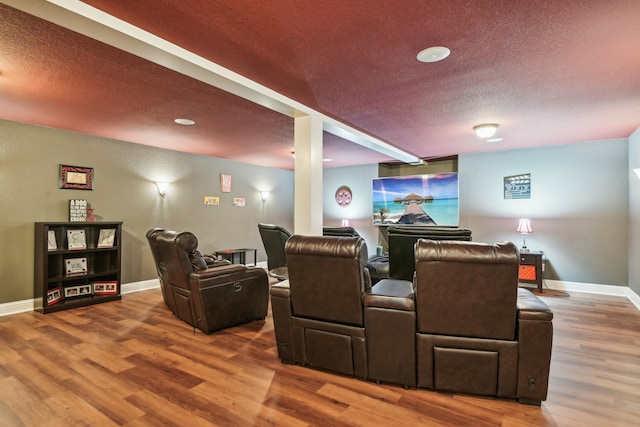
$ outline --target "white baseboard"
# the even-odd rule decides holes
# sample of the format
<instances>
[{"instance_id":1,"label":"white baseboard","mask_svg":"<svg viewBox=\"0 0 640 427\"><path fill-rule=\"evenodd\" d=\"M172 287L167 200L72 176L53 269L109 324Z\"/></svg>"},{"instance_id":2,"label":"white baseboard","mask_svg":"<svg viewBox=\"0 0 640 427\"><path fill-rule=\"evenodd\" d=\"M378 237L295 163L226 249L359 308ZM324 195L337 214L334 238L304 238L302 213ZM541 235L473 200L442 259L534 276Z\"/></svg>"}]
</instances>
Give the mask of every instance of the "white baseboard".
<instances>
[{"instance_id":1,"label":"white baseboard","mask_svg":"<svg viewBox=\"0 0 640 427\"><path fill-rule=\"evenodd\" d=\"M594 294L627 297L640 311L640 296L637 294L627 286L619 286L596 284L550 280L544 280L545 287L556 290L569 291Z\"/></svg>"},{"instance_id":2,"label":"white baseboard","mask_svg":"<svg viewBox=\"0 0 640 427\"><path fill-rule=\"evenodd\" d=\"M34 299L11 302L0 304L0 316L4 316L26 312L34 310Z\"/></svg>"},{"instance_id":3,"label":"white baseboard","mask_svg":"<svg viewBox=\"0 0 640 427\"><path fill-rule=\"evenodd\" d=\"M160 284L159 279L153 279L149 280L123 284L122 287L121 292L123 295L136 292L159 288Z\"/></svg>"},{"instance_id":4,"label":"white baseboard","mask_svg":"<svg viewBox=\"0 0 640 427\"><path fill-rule=\"evenodd\" d=\"M24 300L0 304L0 317L15 314L32 311L34 310L34 299L27 299L29 300ZM158 288L160 287L159 279L153 279L144 281L128 283L122 285L121 294L126 294Z\"/></svg>"},{"instance_id":5,"label":"white baseboard","mask_svg":"<svg viewBox=\"0 0 640 427\"><path fill-rule=\"evenodd\" d=\"M544 280L544 286L550 289L595 294L625 297L640 310L640 296L634 292L627 286L619 286L571 282L552 280ZM0 316L4 316L26 312L34 310L34 299L17 301L0 304ZM123 284L121 291L123 295L136 292L159 288L160 286L159 279L141 281ZM257 266L266 268L266 262L260 262Z\"/></svg>"}]
</instances>

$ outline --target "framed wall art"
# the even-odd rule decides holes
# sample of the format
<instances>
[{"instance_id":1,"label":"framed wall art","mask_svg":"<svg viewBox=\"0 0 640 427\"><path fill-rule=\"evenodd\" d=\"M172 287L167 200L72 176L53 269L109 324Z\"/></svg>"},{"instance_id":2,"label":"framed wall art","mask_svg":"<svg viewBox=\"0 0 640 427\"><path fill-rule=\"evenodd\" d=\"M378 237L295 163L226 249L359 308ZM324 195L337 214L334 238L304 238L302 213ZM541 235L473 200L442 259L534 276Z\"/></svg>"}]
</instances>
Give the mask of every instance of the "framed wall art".
<instances>
[{"instance_id":1,"label":"framed wall art","mask_svg":"<svg viewBox=\"0 0 640 427\"><path fill-rule=\"evenodd\" d=\"M59 172L59 188L64 189L93 190L93 179L94 173L93 168L76 166L66 165L61 164Z\"/></svg>"},{"instance_id":2,"label":"framed wall art","mask_svg":"<svg viewBox=\"0 0 640 427\"><path fill-rule=\"evenodd\" d=\"M221 192L231 192L232 175L228 174L221 173L220 176Z\"/></svg>"},{"instance_id":3,"label":"framed wall art","mask_svg":"<svg viewBox=\"0 0 640 427\"><path fill-rule=\"evenodd\" d=\"M87 212L88 204L87 200L79 199L73 199L69 201L69 222L85 222L87 219Z\"/></svg>"},{"instance_id":4,"label":"framed wall art","mask_svg":"<svg viewBox=\"0 0 640 427\"><path fill-rule=\"evenodd\" d=\"M62 291L60 287L55 288L47 291L47 305L50 306L58 302L62 299Z\"/></svg>"},{"instance_id":5,"label":"framed wall art","mask_svg":"<svg viewBox=\"0 0 640 427\"><path fill-rule=\"evenodd\" d=\"M531 198L531 176L530 172L525 174L516 175L504 177L504 199L527 199Z\"/></svg>"},{"instance_id":6,"label":"framed wall art","mask_svg":"<svg viewBox=\"0 0 640 427\"><path fill-rule=\"evenodd\" d=\"M337 204L341 207L347 207L351 204L352 200L352 192L349 186L343 185L336 190L335 195L335 199Z\"/></svg>"},{"instance_id":7,"label":"framed wall art","mask_svg":"<svg viewBox=\"0 0 640 427\"><path fill-rule=\"evenodd\" d=\"M215 196L204 196L204 205L215 206L221 205L220 204L220 198Z\"/></svg>"},{"instance_id":8,"label":"framed wall art","mask_svg":"<svg viewBox=\"0 0 640 427\"><path fill-rule=\"evenodd\" d=\"M67 229L67 241L69 250L82 250L87 248L86 237L84 229Z\"/></svg>"},{"instance_id":9,"label":"framed wall art","mask_svg":"<svg viewBox=\"0 0 640 427\"><path fill-rule=\"evenodd\" d=\"M118 281L98 281L93 283L93 290L95 295L114 295L118 293Z\"/></svg>"},{"instance_id":10,"label":"framed wall art","mask_svg":"<svg viewBox=\"0 0 640 427\"><path fill-rule=\"evenodd\" d=\"M93 288L91 284L82 284L84 285L73 286L64 288L64 298L70 298L84 296L89 296L93 294Z\"/></svg>"},{"instance_id":11,"label":"framed wall art","mask_svg":"<svg viewBox=\"0 0 640 427\"><path fill-rule=\"evenodd\" d=\"M49 251L53 251L57 250L57 245L56 234L54 230L48 230L47 236L48 244L48 249Z\"/></svg>"},{"instance_id":12,"label":"framed wall art","mask_svg":"<svg viewBox=\"0 0 640 427\"><path fill-rule=\"evenodd\" d=\"M100 229L97 245L98 248L110 248L114 246L115 241L116 229L115 228L111 229Z\"/></svg>"},{"instance_id":13,"label":"framed wall art","mask_svg":"<svg viewBox=\"0 0 640 427\"><path fill-rule=\"evenodd\" d=\"M81 258L70 258L65 260L66 270L66 275L87 274L87 257Z\"/></svg>"}]
</instances>

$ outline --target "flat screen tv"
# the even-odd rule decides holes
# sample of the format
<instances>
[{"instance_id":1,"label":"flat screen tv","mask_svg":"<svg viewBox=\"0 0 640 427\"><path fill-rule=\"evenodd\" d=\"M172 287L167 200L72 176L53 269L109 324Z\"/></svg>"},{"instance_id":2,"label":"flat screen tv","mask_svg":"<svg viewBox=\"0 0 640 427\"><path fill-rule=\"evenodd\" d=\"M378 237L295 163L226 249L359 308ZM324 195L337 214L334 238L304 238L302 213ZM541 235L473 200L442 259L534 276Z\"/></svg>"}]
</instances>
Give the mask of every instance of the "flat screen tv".
<instances>
[{"instance_id":1,"label":"flat screen tv","mask_svg":"<svg viewBox=\"0 0 640 427\"><path fill-rule=\"evenodd\" d=\"M458 173L442 173L437 174L377 178L373 178L373 225L407 224L441 226L459 226L458 179Z\"/></svg>"}]
</instances>

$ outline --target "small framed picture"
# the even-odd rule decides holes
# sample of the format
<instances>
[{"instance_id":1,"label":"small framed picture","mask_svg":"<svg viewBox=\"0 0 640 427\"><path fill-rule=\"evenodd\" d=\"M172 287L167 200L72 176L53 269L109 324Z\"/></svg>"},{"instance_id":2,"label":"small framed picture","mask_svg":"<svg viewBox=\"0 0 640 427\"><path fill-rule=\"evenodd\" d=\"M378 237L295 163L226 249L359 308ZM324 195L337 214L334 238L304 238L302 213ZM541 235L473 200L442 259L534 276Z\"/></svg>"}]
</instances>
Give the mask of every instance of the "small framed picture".
<instances>
[{"instance_id":1,"label":"small framed picture","mask_svg":"<svg viewBox=\"0 0 640 427\"><path fill-rule=\"evenodd\" d=\"M220 204L220 198L215 196L204 196L204 205L215 206L221 205Z\"/></svg>"},{"instance_id":2,"label":"small framed picture","mask_svg":"<svg viewBox=\"0 0 640 427\"><path fill-rule=\"evenodd\" d=\"M98 248L110 248L114 246L115 239L116 229L100 229L97 245Z\"/></svg>"},{"instance_id":3,"label":"small framed picture","mask_svg":"<svg viewBox=\"0 0 640 427\"><path fill-rule=\"evenodd\" d=\"M87 200L81 199L70 199L69 202L69 222L86 222L87 218L88 203Z\"/></svg>"},{"instance_id":4,"label":"small framed picture","mask_svg":"<svg viewBox=\"0 0 640 427\"><path fill-rule=\"evenodd\" d=\"M54 230L48 230L47 236L48 244L48 249L49 251L53 251L57 250L57 246L56 235Z\"/></svg>"},{"instance_id":5,"label":"small framed picture","mask_svg":"<svg viewBox=\"0 0 640 427\"><path fill-rule=\"evenodd\" d=\"M47 305L50 306L58 302L62 299L62 292L60 287L58 287L47 291Z\"/></svg>"},{"instance_id":6,"label":"small framed picture","mask_svg":"<svg viewBox=\"0 0 640 427\"><path fill-rule=\"evenodd\" d=\"M77 250L86 249L87 247L86 241L86 237L84 229L67 229L67 234L68 250Z\"/></svg>"},{"instance_id":7,"label":"small framed picture","mask_svg":"<svg viewBox=\"0 0 640 427\"><path fill-rule=\"evenodd\" d=\"M118 281L99 281L93 283L93 288L94 294L99 295L113 295L118 294Z\"/></svg>"},{"instance_id":8,"label":"small framed picture","mask_svg":"<svg viewBox=\"0 0 640 427\"><path fill-rule=\"evenodd\" d=\"M60 164L59 181L59 188L65 189L93 190L93 168L74 166Z\"/></svg>"},{"instance_id":9,"label":"small framed picture","mask_svg":"<svg viewBox=\"0 0 640 427\"><path fill-rule=\"evenodd\" d=\"M232 175L228 174L220 173L221 192L231 192Z\"/></svg>"},{"instance_id":10,"label":"small framed picture","mask_svg":"<svg viewBox=\"0 0 640 427\"><path fill-rule=\"evenodd\" d=\"M92 289L93 289L91 284L82 284L84 285L73 286L64 288L64 298L71 298L85 296L89 296L93 294Z\"/></svg>"},{"instance_id":11,"label":"small framed picture","mask_svg":"<svg viewBox=\"0 0 640 427\"><path fill-rule=\"evenodd\" d=\"M87 258L86 257L82 258L70 258L65 260L66 270L66 275L78 275L87 274Z\"/></svg>"}]
</instances>

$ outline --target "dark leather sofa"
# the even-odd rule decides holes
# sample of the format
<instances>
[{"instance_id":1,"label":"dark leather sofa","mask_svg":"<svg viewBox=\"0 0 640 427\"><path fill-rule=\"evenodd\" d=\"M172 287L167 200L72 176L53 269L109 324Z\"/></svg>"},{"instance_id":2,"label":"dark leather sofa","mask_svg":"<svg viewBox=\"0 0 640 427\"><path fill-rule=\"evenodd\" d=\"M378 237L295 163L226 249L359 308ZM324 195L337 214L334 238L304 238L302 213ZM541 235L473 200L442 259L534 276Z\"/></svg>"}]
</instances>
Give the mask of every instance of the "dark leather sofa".
<instances>
[{"instance_id":1,"label":"dark leather sofa","mask_svg":"<svg viewBox=\"0 0 640 427\"><path fill-rule=\"evenodd\" d=\"M153 255L160 281L164 302L176 317L208 334L224 328L266 318L269 295L268 277L264 269L220 261L202 255L198 250L198 241L195 235L189 232L181 232L159 229L151 229L146 235Z\"/></svg>"},{"instance_id":2,"label":"dark leather sofa","mask_svg":"<svg viewBox=\"0 0 640 427\"><path fill-rule=\"evenodd\" d=\"M289 279L271 287L271 297L278 354L282 362L312 366L379 382L388 382L411 387L516 399L521 402L538 405L546 399L553 332L551 312L544 302L527 290L518 288L519 253L513 243L489 244L460 241L418 240L414 255L416 270L414 282L400 279L386 279L369 288L366 266L366 246L360 238L315 237L293 236L285 247L291 272Z\"/></svg>"}]
</instances>

